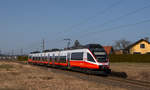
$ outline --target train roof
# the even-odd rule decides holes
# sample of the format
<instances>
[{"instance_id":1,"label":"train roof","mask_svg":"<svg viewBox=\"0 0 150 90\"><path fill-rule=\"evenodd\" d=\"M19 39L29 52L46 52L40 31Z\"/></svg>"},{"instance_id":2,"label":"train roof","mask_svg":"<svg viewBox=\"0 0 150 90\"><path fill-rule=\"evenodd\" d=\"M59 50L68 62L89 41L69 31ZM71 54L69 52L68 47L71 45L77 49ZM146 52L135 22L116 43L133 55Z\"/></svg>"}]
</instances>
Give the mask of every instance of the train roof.
<instances>
[{"instance_id":1,"label":"train roof","mask_svg":"<svg viewBox=\"0 0 150 90\"><path fill-rule=\"evenodd\" d=\"M50 50L45 50L42 52L37 51L29 53L32 54L38 54L42 53L55 52L65 51L76 50L86 49L95 48L104 48L99 44L87 44L87 45L76 47L72 47L63 49L59 49L55 48Z\"/></svg>"},{"instance_id":2,"label":"train roof","mask_svg":"<svg viewBox=\"0 0 150 90\"><path fill-rule=\"evenodd\" d=\"M29 57L31 55L32 57L32 55L36 56L40 56L43 55L41 56L48 55L48 54L51 55L54 53L57 55L61 53L67 54L65 53L70 52L84 52L88 50L89 49L76 49L70 50L72 49L68 50L64 50L60 51L46 52L36 53L29 54Z\"/></svg>"}]
</instances>

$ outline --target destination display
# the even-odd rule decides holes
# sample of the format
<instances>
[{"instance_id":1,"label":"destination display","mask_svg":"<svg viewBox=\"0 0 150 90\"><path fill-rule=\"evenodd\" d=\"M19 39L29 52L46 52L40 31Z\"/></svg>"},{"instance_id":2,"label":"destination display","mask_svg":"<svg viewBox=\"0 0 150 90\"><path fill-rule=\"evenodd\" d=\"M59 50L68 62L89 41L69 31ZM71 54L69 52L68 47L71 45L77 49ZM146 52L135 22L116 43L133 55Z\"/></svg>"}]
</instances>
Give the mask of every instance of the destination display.
<instances>
[{"instance_id":1,"label":"destination display","mask_svg":"<svg viewBox=\"0 0 150 90\"><path fill-rule=\"evenodd\" d=\"M106 55L106 53L104 52L94 52L95 55Z\"/></svg>"}]
</instances>

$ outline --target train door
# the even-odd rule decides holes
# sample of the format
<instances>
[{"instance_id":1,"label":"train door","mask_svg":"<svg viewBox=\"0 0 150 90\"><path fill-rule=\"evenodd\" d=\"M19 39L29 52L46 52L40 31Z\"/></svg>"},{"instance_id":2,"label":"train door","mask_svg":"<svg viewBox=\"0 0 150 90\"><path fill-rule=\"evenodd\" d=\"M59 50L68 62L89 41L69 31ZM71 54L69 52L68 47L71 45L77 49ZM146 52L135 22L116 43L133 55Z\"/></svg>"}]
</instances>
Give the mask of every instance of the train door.
<instances>
[{"instance_id":1,"label":"train door","mask_svg":"<svg viewBox=\"0 0 150 90\"><path fill-rule=\"evenodd\" d=\"M53 54L52 59L52 66L55 66L55 54Z\"/></svg>"},{"instance_id":2,"label":"train door","mask_svg":"<svg viewBox=\"0 0 150 90\"><path fill-rule=\"evenodd\" d=\"M48 53L47 60L48 64L47 64L49 67L50 59L50 55Z\"/></svg>"},{"instance_id":3,"label":"train door","mask_svg":"<svg viewBox=\"0 0 150 90\"><path fill-rule=\"evenodd\" d=\"M67 53L67 65L69 69L70 67L70 53Z\"/></svg>"}]
</instances>

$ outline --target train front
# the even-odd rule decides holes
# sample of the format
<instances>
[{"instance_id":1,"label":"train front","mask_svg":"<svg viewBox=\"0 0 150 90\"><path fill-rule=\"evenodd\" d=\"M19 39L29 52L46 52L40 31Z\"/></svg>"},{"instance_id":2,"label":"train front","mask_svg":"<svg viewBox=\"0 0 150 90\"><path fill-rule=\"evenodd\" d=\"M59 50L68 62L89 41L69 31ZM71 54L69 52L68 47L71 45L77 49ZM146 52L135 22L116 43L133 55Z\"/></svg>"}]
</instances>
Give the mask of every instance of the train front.
<instances>
[{"instance_id":1,"label":"train front","mask_svg":"<svg viewBox=\"0 0 150 90\"><path fill-rule=\"evenodd\" d=\"M108 56L106 52L102 46L98 44L90 44L88 47L91 52L93 55L99 67L99 71L101 71L108 74L111 73L110 65L109 64L109 60Z\"/></svg>"}]
</instances>

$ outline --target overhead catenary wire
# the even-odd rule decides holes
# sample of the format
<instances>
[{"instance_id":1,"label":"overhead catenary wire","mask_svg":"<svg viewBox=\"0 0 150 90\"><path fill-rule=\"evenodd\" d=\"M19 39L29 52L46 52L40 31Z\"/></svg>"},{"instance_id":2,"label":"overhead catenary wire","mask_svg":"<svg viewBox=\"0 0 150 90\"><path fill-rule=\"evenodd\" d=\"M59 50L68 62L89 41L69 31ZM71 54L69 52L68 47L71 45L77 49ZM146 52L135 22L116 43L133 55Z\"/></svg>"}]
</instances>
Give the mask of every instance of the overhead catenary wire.
<instances>
[{"instance_id":1,"label":"overhead catenary wire","mask_svg":"<svg viewBox=\"0 0 150 90\"><path fill-rule=\"evenodd\" d=\"M150 7L150 5L143 7L139 9L136 9L137 10L132 11L117 18L108 21L102 24L101 25L104 26L109 24L121 20L123 18L127 17L126 17L134 14L143 10ZM68 29L69 31L65 32L66 30L64 30L62 32L69 33L71 30ZM75 27L73 27L74 29L75 27L82 25L82 24L79 23L79 24L77 24L77 26L75 25ZM88 20L86 21L85 19L85 22L89 22L91 19ZM98 28L100 28L100 25L98 25ZM89 33L92 33L92 32L89 32ZM56 37L55 39L57 39ZM99 31L96 31L99 32ZM106 11L107 11L107 10ZM95 16L94 16L95 17ZM72 28L72 27L71 27ZM81 31L80 31L81 32ZM62 33L61 33L62 34ZM82 35L83 36L83 35ZM60 37L59 37L60 38ZM68 38L68 37L67 37Z\"/></svg>"},{"instance_id":2,"label":"overhead catenary wire","mask_svg":"<svg viewBox=\"0 0 150 90\"><path fill-rule=\"evenodd\" d=\"M119 29L120 31L120 28L125 28L137 25L146 23L150 22L150 19L145 20L134 23L130 24L121 25L114 27L110 28L97 31L85 34L86 35L83 35L81 39L84 39L84 37L89 35L90 33L90 37L94 36L98 34L102 34L102 31L103 32L107 32L117 30ZM97 32L101 32L101 33L99 33ZM93 33L95 34L92 34Z\"/></svg>"},{"instance_id":3,"label":"overhead catenary wire","mask_svg":"<svg viewBox=\"0 0 150 90\"><path fill-rule=\"evenodd\" d=\"M96 26L99 26L95 28L94 26L94 30L95 29L103 27L107 25L118 21L124 19L124 18L129 16L132 15L133 15L145 9L150 8L150 5L149 5L142 7L129 12L118 17L114 19L109 20L99 25ZM92 32L92 31L88 32L87 30L90 28L86 29L86 34L87 33L91 34ZM71 32L71 30L66 32L65 31L63 32L67 33ZM80 35L83 36L87 36L84 34ZM100 30L96 31L98 34L99 31ZM93 30L93 28L91 29ZM79 35L78 37L80 37ZM68 38L70 38L69 36ZM82 29L82 31L83 31L83 30ZM85 30L84 29L84 31L85 31ZM81 31L80 32L81 34ZM74 33L73 32L73 34L74 34ZM68 36L68 35L67 34L67 36ZM59 36L59 38L60 38L60 37ZM82 39L83 39L83 38L82 37Z\"/></svg>"},{"instance_id":4,"label":"overhead catenary wire","mask_svg":"<svg viewBox=\"0 0 150 90\"><path fill-rule=\"evenodd\" d=\"M103 26L108 25L108 24L113 23L115 22L118 21L126 17L135 14L147 8L150 8L150 5L149 5L134 10L118 17L117 18L105 22L103 24L98 25L98 28L102 28ZM91 35L92 32L93 32L93 30L97 29L97 28L92 28L92 31L87 31L88 29L85 29L84 31L86 31L86 32L84 32L84 34L80 34L81 36L78 35L78 37L81 37L81 36L86 36L87 34L85 34L85 33L89 33ZM99 29L97 31L94 31L94 32L97 32L97 33L101 30ZM80 33L81 33L81 30ZM82 30L83 31L83 30ZM83 39L83 38L82 38Z\"/></svg>"},{"instance_id":5,"label":"overhead catenary wire","mask_svg":"<svg viewBox=\"0 0 150 90\"><path fill-rule=\"evenodd\" d=\"M87 18L83 20L77 24L73 25L69 28L67 29L61 30L61 32L58 32L57 37L59 38L63 35L61 34L67 34L69 32L73 31L73 29L87 23L91 20L99 16L100 15L104 14L109 11L111 10L122 3L124 1L122 0L117 0L117 1L113 3L106 8L101 11L101 10L96 13L92 16L90 16ZM67 38L71 38L69 37L64 37ZM60 34L61 36L59 36ZM64 38L63 36L62 38ZM57 39L56 37L55 39ZM66 35L66 36L67 36L68 35Z\"/></svg>"},{"instance_id":6,"label":"overhead catenary wire","mask_svg":"<svg viewBox=\"0 0 150 90\"><path fill-rule=\"evenodd\" d=\"M136 10L131 11L118 17L114 19L109 20L92 28L92 31L88 31L89 30L89 27L86 29L85 30L80 30L80 34L82 31L86 31L86 33L91 33L93 30L106 26L106 25L113 23L123 19L126 17L130 16L130 15L133 15L145 9L150 8L150 5L145 6L134 10ZM64 30L65 34L66 34L72 31L72 30L66 32ZM81 36L84 36L84 34L81 35ZM71 33L75 35L75 33ZM78 30L75 31L78 32ZM69 36L68 34L67 36ZM80 37L80 36L77 36ZM70 35L71 36L71 35ZM60 37L59 38L60 38ZM70 38L70 37L69 38Z\"/></svg>"},{"instance_id":7,"label":"overhead catenary wire","mask_svg":"<svg viewBox=\"0 0 150 90\"><path fill-rule=\"evenodd\" d=\"M109 20L103 23L96 26L91 29L93 30L97 29L100 30L97 28L101 28L107 25L118 21L125 18L126 17L137 13L147 8L150 8L150 5L147 5L147 6L140 8L137 9L133 11L127 13L118 17L114 19ZM89 26L87 29L83 30L82 31L86 31L87 34L87 32L90 33L93 31L88 32L87 30L89 30ZM80 31L80 32L81 32L81 31Z\"/></svg>"},{"instance_id":8,"label":"overhead catenary wire","mask_svg":"<svg viewBox=\"0 0 150 90\"><path fill-rule=\"evenodd\" d=\"M109 11L120 4L122 4L120 3L124 1L122 0L118 0L118 1L110 5L105 9L101 11L99 11L92 16L90 16L83 20L77 24L74 25L69 28L69 29L63 31L70 31L74 28L78 27L89 22L91 20L95 18L99 15L101 14L101 15Z\"/></svg>"},{"instance_id":9,"label":"overhead catenary wire","mask_svg":"<svg viewBox=\"0 0 150 90\"><path fill-rule=\"evenodd\" d=\"M114 8L119 5L124 1L122 0L117 0L116 2L110 5L106 8L97 12L93 15L88 17L85 19L84 19L76 24L73 25L67 29L62 30L57 34L64 34L62 33L66 32L64 33L72 31L73 29L78 27L89 22L91 20L99 16L100 15L102 15Z\"/></svg>"}]
</instances>

